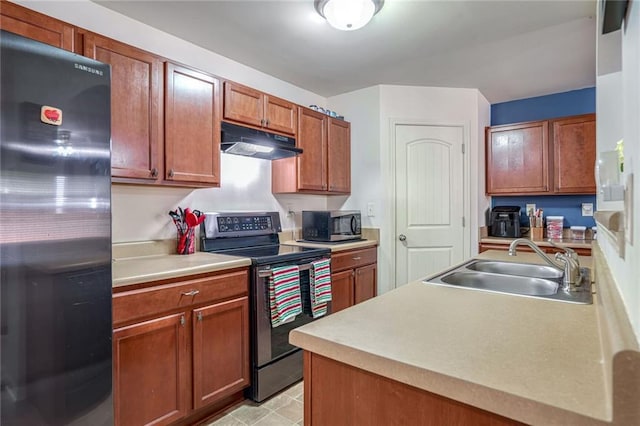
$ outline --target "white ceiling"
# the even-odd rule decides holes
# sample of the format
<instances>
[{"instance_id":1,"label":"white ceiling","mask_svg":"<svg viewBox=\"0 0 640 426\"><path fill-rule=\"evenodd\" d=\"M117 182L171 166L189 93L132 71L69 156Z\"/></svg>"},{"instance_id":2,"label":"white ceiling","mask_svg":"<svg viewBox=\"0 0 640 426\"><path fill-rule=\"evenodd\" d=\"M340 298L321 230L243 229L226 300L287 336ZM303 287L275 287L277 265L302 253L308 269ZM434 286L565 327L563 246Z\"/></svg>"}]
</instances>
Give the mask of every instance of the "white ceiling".
<instances>
[{"instance_id":1,"label":"white ceiling","mask_svg":"<svg viewBox=\"0 0 640 426\"><path fill-rule=\"evenodd\" d=\"M157 1L124 1L110 0L98 2L106 7L266 73L326 97L380 84L478 88L491 103L506 101L594 86L596 73L596 0L509 0L497 1L475 0L418 1L386 0L383 8L365 28L351 32L334 30L314 11L313 0Z\"/></svg>"}]
</instances>

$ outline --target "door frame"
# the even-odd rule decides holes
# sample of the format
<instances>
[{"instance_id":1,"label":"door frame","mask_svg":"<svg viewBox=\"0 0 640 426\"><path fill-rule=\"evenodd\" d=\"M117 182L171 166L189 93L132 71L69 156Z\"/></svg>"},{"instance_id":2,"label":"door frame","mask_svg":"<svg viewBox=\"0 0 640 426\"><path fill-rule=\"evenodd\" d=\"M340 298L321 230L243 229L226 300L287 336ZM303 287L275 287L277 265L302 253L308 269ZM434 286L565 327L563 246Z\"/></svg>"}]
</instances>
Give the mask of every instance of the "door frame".
<instances>
[{"instance_id":1,"label":"door frame","mask_svg":"<svg viewBox=\"0 0 640 426\"><path fill-rule=\"evenodd\" d=\"M391 118L389 121L389 153L390 163L385 177L387 182L390 182L388 189L388 195L393 205L390 211L389 220L386 224L391 231L386 243L389 248L389 253L393 253L393 259L390 276L393 277L394 288L407 283L396 283L397 272L396 227L396 139L396 126L401 125L424 126L457 127L462 128L464 149L463 160L463 214L465 218L465 225L463 231L463 255L465 259L471 257L471 224L476 222L471 220L471 197L470 190L471 186L470 175L470 121L446 122L436 120Z\"/></svg>"}]
</instances>

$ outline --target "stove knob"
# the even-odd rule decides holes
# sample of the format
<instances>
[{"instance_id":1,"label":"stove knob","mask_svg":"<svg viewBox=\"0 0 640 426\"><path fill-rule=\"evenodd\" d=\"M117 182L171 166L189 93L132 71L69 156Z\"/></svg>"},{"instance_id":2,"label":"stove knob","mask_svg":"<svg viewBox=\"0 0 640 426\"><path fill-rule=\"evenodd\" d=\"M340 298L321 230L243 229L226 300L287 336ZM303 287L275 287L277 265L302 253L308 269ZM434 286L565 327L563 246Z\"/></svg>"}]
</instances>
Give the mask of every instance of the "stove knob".
<instances>
[{"instance_id":1,"label":"stove knob","mask_svg":"<svg viewBox=\"0 0 640 426\"><path fill-rule=\"evenodd\" d=\"M235 224L237 225L234 225L234 230L236 230L236 231L240 229L239 225Z\"/></svg>"}]
</instances>

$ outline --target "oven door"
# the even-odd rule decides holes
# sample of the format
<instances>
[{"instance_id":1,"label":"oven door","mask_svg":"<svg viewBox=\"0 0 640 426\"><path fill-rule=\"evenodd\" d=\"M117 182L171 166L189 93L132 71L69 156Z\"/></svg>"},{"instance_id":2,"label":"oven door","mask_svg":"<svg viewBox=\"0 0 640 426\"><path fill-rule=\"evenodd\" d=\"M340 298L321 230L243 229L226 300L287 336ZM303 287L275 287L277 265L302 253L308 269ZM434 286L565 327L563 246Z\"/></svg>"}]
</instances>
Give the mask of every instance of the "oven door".
<instances>
[{"instance_id":1,"label":"oven door","mask_svg":"<svg viewBox=\"0 0 640 426\"><path fill-rule=\"evenodd\" d=\"M293 262L255 267L252 283L253 306L252 311L254 326L252 331L253 349L253 366L260 367L282 358L300 349L289 343L289 332L294 329L314 320L310 313L309 286L309 273L308 266L312 262L326 257L316 257ZM293 321L275 327L271 325L268 289L270 270L275 267L292 265L296 264L300 266L300 284L303 308L303 313L295 317ZM327 310L330 312L330 303Z\"/></svg>"}]
</instances>

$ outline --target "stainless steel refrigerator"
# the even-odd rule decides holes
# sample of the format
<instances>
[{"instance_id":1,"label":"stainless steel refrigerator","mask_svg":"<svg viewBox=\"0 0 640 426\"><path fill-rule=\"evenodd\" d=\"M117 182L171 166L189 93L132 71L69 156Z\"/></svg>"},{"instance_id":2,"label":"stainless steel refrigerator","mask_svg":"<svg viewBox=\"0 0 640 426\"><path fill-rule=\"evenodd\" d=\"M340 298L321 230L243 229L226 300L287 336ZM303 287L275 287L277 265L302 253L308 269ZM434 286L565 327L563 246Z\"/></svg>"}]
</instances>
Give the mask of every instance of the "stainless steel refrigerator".
<instances>
[{"instance_id":1,"label":"stainless steel refrigerator","mask_svg":"<svg viewBox=\"0 0 640 426\"><path fill-rule=\"evenodd\" d=\"M110 66L3 31L0 35L0 317L0 376L1 382L0 425L109 425L113 423L112 382L110 158Z\"/></svg>"}]
</instances>

